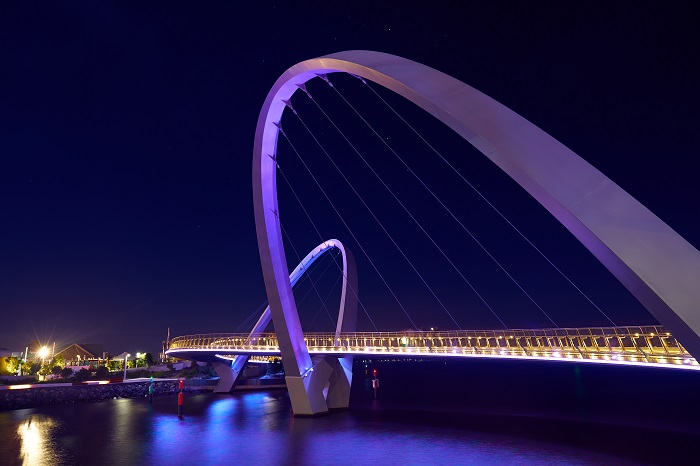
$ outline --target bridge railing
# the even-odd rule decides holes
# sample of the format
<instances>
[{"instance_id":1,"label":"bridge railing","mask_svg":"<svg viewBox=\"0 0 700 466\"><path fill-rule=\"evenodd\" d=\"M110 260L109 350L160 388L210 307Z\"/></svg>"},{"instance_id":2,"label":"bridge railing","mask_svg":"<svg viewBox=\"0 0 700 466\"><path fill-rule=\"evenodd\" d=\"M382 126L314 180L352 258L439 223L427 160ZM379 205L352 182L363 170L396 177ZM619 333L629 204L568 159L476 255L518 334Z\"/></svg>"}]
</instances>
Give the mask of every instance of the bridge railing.
<instances>
[{"instance_id":1,"label":"bridge railing","mask_svg":"<svg viewBox=\"0 0 700 466\"><path fill-rule=\"evenodd\" d=\"M685 364L698 364L670 333L660 326L627 326L623 327L598 327L541 329L432 331L368 332L343 333L337 336L333 333L305 333L305 340L310 352L374 352L378 354L411 353L430 353L546 357L616 360L634 362ZM232 333L189 335L175 338L170 341L169 349L219 349L227 351L278 351L278 343L275 333L265 333L251 338L248 334Z\"/></svg>"}]
</instances>

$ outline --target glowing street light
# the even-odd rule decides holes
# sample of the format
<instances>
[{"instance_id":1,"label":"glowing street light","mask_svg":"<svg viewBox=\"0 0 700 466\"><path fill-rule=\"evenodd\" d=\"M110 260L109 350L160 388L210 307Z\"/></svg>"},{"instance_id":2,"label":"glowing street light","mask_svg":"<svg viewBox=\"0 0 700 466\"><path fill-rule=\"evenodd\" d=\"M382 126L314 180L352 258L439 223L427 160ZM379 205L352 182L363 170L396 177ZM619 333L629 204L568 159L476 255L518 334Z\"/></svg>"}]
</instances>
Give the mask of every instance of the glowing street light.
<instances>
[{"instance_id":1,"label":"glowing street light","mask_svg":"<svg viewBox=\"0 0 700 466\"><path fill-rule=\"evenodd\" d=\"M127 359L130 355L131 354L126 354L124 358L124 370L123 381L127 380L126 379L127 360Z\"/></svg>"},{"instance_id":2,"label":"glowing street light","mask_svg":"<svg viewBox=\"0 0 700 466\"><path fill-rule=\"evenodd\" d=\"M39 356L42 360L42 366L45 362L45 359L48 354L49 350L46 346L42 346L39 351L38 354Z\"/></svg>"}]
</instances>

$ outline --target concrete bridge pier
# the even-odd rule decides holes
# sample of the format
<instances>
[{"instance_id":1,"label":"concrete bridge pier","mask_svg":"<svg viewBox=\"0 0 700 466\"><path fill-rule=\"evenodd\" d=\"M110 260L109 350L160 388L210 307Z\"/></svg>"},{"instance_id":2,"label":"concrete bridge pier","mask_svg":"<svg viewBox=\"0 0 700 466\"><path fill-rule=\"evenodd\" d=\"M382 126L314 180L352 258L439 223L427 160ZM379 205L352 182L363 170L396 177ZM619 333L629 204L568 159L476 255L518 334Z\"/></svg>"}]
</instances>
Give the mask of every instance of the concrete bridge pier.
<instances>
[{"instance_id":1,"label":"concrete bridge pier","mask_svg":"<svg viewBox=\"0 0 700 466\"><path fill-rule=\"evenodd\" d=\"M332 367L333 371L329 380L329 385L325 391L326 403L330 411L335 411L348 409L349 405L350 393L352 381L352 373L353 357L343 357L325 356L325 360Z\"/></svg>"},{"instance_id":2,"label":"concrete bridge pier","mask_svg":"<svg viewBox=\"0 0 700 466\"><path fill-rule=\"evenodd\" d=\"M312 359L312 367L304 373L299 376L291 376L287 375L285 379L294 415L298 417L313 417L328 414L328 409L325 396L330 379L333 373L333 367L326 361L324 356L317 356Z\"/></svg>"},{"instance_id":3,"label":"concrete bridge pier","mask_svg":"<svg viewBox=\"0 0 700 466\"><path fill-rule=\"evenodd\" d=\"M344 410L348 408L352 378L353 357L317 356L312 359L312 369L300 377L286 376L285 379L293 406L297 406L294 412L302 416L312 416L338 410ZM213 367L220 379L213 393L231 393L249 357L239 354L232 363L226 362L212 362Z\"/></svg>"},{"instance_id":4,"label":"concrete bridge pier","mask_svg":"<svg viewBox=\"0 0 700 466\"><path fill-rule=\"evenodd\" d=\"M216 393L228 393L233 391L238 377L240 373L240 369L236 370L230 362L212 362L213 367L220 379L213 392ZM242 358L242 356L238 356L236 360ZM246 364L244 360L243 365ZM247 357L245 357L246 361Z\"/></svg>"},{"instance_id":5,"label":"concrete bridge pier","mask_svg":"<svg viewBox=\"0 0 700 466\"><path fill-rule=\"evenodd\" d=\"M227 362L216 362L212 363L217 374L220 378L219 382L215 388L214 393L231 393L235 387L238 378L249 359L249 356L245 355L237 355L231 363Z\"/></svg>"},{"instance_id":6,"label":"concrete bridge pier","mask_svg":"<svg viewBox=\"0 0 700 466\"><path fill-rule=\"evenodd\" d=\"M295 415L302 417L311 417L326 414L330 411L348 410L352 378L352 371L353 357L339 357L330 356L316 356L312 358L312 369L301 376L286 376L285 380ZM239 354L232 363L224 362L216 362L212 363L216 372L220 379L213 393L231 393L235 387L238 378L250 357Z\"/></svg>"},{"instance_id":7,"label":"concrete bridge pier","mask_svg":"<svg viewBox=\"0 0 700 466\"><path fill-rule=\"evenodd\" d=\"M311 417L328 414L329 411L346 410L349 406L350 391L352 379L352 357L316 356L312 358L312 369L300 377L290 376L285 377L290 398L295 416L302 417Z\"/></svg>"}]
</instances>

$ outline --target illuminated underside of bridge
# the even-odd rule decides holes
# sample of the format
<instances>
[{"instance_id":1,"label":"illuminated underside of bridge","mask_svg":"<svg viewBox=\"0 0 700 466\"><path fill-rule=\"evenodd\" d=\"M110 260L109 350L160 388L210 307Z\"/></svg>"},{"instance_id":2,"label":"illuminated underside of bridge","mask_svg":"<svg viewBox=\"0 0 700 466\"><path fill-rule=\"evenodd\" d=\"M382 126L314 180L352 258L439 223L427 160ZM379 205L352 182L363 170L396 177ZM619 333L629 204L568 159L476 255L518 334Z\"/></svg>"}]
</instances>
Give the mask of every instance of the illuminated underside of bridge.
<instances>
[{"instance_id":1,"label":"illuminated underside of bridge","mask_svg":"<svg viewBox=\"0 0 700 466\"><path fill-rule=\"evenodd\" d=\"M450 331L357 332L351 333L306 333L303 337L311 355L366 356L381 358L491 358L629 365L698 370L700 365L669 332L659 326L623 327L561 328L553 329ZM171 340L166 354L172 357L209 362L234 359L237 355L262 356L280 356L277 336L273 332L256 335L224 333L181 336Z\"/></svg>"}]
</instances>

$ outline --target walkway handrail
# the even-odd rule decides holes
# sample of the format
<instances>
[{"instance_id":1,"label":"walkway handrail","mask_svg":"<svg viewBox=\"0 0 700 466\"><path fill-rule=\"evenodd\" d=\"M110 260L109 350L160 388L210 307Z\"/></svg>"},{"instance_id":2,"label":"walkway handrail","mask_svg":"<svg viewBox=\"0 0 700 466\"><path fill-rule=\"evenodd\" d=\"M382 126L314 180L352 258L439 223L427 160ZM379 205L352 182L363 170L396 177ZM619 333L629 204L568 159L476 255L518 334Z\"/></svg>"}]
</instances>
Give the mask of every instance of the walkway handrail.
<instances>
[{"instance_id":1,"label":"walkway handrail","mask_svg":"<svg viewBox=\"0 0 700 466\"><path fill-rule=\"evenodd\" d=\"M389 332L305 333L304 338L309 350L324 351L357 351L362 350L392 352L408 351L438 353L465 353L523 355L521 356L554 355L587 359L596 358L652 362L679 361L685 364L695 363L694 359L665 328L658 326L626 326L620 327L553 328L543 329L479 330L443 330L415 331L410 330ZM174 338L169 342L168 350L205 349L220 349L226 351L264 351L273 352L278 350L278 341L275 333L264 333L253 337L244 333L213 333L188 335Z\"/></svg>"}]
</instances>

